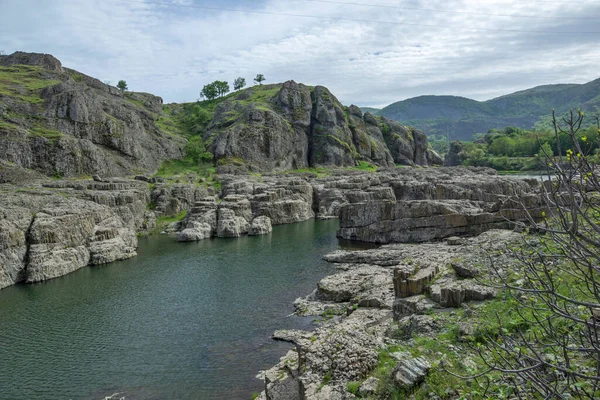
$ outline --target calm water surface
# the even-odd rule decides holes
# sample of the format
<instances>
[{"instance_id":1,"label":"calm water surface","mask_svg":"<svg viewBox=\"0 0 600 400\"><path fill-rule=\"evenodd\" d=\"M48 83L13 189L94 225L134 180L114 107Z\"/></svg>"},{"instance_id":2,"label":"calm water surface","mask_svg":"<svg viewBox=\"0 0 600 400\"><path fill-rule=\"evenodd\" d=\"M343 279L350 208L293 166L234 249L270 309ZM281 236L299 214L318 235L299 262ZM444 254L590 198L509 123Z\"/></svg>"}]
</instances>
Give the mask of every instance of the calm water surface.
<instances>
[{"instance_id":1,"label":"calm water surface","mask_svg":"<svg viewBox=\"0 0 600 400\"><path fill-rule=\"evenodd\" d=\"M85 268L64 277L41 284L15 286L0 291L0 399L100 399L117 391L129 399L248 399L253 393L261 390L262 383L254 377L258 371L274 365L290 346L270 339L273 330L284 328L310 328L312 323L308 318L290 317L293 299L311 292L320 278L332 272L333 268L321 260L323 254L347 245L336 240L337 221L310 221L305 223L275 227L272 235L234 239L216 239L193 243L177 243L171 236L140 239L139 257L105 266Z\"/></svg>"}]
</instances>

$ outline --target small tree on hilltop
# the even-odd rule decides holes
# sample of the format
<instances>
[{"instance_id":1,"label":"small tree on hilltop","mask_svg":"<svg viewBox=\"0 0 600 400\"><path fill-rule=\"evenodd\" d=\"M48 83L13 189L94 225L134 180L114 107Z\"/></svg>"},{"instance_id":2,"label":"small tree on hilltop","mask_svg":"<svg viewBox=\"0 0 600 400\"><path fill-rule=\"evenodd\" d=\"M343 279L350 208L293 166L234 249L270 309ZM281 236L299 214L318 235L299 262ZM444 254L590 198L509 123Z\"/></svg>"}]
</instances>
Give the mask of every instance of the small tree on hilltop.
<instances>
[{"instance_id":1,"label":"small tree on hilltop","mask_svg":"<svg viewBox=\"0 0 600 400\"><path fill-rule=\"evenodd\" d=\"M262 85L262 82L266 80L266 79L263 74L257 74L257 75L254 79L254 81L260 85Z\"/></svg>"},{"instance_id":2,"label":"small tree on hilltop","mask_svg":"<svg viewBox=\"0 0 600 400\"><path fill-rule=\"evenodd\" d=\"M233 86L234 86L234 90L239 90L245 87L246 86L246 82L245 78L241 77L239 77L235 79Z\"/></svg>"},{"instance_id":3,"label":"small tree on hilltop","mask_svg":"<svg viewBox=\"0 0 600 400\"><path fill-rule=\"evenodd\" d=\"M200 96L205 98L210 101L214 100L218 95L218 91L216 86L214 82L209 84L205 85L200 93Z\"/></svg>"},{"instance_id":4,"label":"small tree on hilltop","mask_svg":"<svg viewBox=\"0 0 600 400\"><path fill-rule=\"evenodd\" d=\"M230 88L228 82L224 81L220 81L218 80L214 82L215 88L216 86L217 93L219 97L222 97L230 91Z\"/></svg>"},{"instance_id":5,"label":"small tree on hilltop","mask_svg":"<svg viewBox=\"0 0 600 400\"><path fill-rule=\"evenodd\" d=\"M122 93L128 90L128 86L125 80L119 80L117 87Z\"/></svg>"}]
</instances>

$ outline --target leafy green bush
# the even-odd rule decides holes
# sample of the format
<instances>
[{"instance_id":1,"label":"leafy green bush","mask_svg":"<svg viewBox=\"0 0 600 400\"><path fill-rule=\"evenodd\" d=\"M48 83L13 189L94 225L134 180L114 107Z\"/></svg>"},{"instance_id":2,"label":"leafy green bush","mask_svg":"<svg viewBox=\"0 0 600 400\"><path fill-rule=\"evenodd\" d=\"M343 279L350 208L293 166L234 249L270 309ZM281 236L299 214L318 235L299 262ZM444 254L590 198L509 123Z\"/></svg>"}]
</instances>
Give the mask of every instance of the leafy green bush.
<instances>
[{"instance_id":1,"label":"leafy green bush","mask_svg":"<svg viewBox=\"0 0 600 400\"><path fill-rule=\"evenodd\" d=\"M201 136L194 136L190 138L184 150L186 158L188 158L197 164L203 162L207 162L212 161L213 157L211 153L207 151L202 140Z\"/></svg>"}]
</instances>

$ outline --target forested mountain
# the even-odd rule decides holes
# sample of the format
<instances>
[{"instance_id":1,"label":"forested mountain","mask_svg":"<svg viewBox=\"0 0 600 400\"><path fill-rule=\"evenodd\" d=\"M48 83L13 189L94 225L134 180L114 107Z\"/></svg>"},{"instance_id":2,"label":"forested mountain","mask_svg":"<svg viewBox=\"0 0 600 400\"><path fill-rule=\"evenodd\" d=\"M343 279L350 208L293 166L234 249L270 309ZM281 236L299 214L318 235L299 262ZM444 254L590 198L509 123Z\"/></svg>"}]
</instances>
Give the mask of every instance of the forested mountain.
<instances>
[{"instance_id":1,"label":"forested mountain","mask_svg":"<svg viewBox=\"0 0 600 400\"><path fill-rule=\"evenodd\" d=\"M550 116L553 109L561 113L573 108L580 108L584 111L595 112L600 106L600 78L585 84L561 84L540 86L481 102L462 97L452 96L421 96L394 103L378 111L379 115L405 123L423 130L429 135L447 135L452 139L470 140L474 133L485 133L491 129L499 129L508 126L515 126L526 129L550 127ZM593 119L589 118L586 123L591 124Z\"/></svg>"}]
</instances>

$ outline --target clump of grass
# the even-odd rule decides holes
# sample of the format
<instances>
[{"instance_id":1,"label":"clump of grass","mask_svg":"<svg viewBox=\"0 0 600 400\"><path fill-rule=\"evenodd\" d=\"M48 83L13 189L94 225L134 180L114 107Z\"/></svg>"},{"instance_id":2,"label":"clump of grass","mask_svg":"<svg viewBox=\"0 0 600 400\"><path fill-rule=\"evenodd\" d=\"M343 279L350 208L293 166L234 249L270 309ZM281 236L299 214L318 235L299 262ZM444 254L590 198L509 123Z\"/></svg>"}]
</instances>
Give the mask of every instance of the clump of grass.
<instances>
[{"instance_id":1,"label":"clump of grass","mask_svg":"<svg viewBox=\"0 0 600 400\"><path fill-rule=\"evenodd\" d=\"M355 395L357 395L361 384L361 382L355 381L351 381L347 383L346 387L347 391Z\"/></svg>"},{"instance_id":2,"label":"clump of grass","mask_svg":"<svg viewBox=\"0 0 600 400\"><path fill-rule=\"evenodd\" d=\"M60 83L60 81L55 79L50 78L48 72L41 67L24 65L13 65L11 66L0 66L0 95L4 95L10 97L15 98L27 103L38 104L44 102L40 95L41 89Z\"/></svg>"},{"instance_id":3,"label":"clump of grass","mask_svg":"<svg viewBox=\"0 0 600 400\"><path fill-rule=\"evenodd\" d=\"M156 227L149 233L152 235L158 234L163 231L166 227L172 223L177 222L184 220L187 214L187 211L183 211L175 215L167 216L162 216L157 218Z\"/></svg>"},{"instance_id":4,"label":"clump of grass","mask_svg":"<svg viewBox=\"0 0 600 400\"><path fill-rule=\"evenodd\" d=\"M354 167L349 168L351 169L363 171L370 172L376 172L377 170L377 166L365 161L359 161L359 165Z\"/></svg>"},{"instance_id":5,"label":"clump of grass","mask_svg":"<svg viewBox=\"0 0 600 400\"><path fill-rule=\"evenodd\" d=\"M29 130L30 135L36 137L42 137L47 139L52 142L54 142L62 137L64 135L60 131L48 128L42 125L37 125Z\"/></svg>"}]
</instances>

